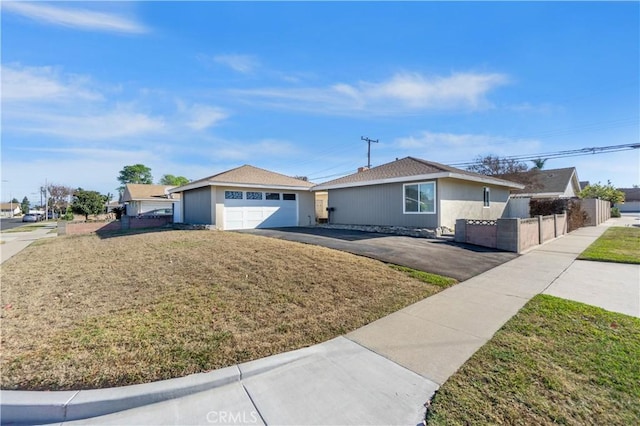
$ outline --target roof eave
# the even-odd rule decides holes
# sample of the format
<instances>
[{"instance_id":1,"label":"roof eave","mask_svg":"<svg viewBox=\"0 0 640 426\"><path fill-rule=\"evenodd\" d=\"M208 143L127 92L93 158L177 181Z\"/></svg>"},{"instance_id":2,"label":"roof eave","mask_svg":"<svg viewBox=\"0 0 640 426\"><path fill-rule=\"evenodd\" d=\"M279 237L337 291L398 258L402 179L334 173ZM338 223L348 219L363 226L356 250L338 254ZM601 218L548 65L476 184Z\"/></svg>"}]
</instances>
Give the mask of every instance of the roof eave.
<instances>
[{"instance_id":1,"label":"roof eave","mask_svg":"<svg viewBox=\"0 0 640 426\"><path fill-rule=\"evenodd\" d=\"M476 176L472 176L464 174L451 172L440 172L427 174L381 179L367 181L328 185L322 184L317 185L312 188L313 191L319 191L333 189L352 188L354 187L406 182L410 181L427 180L431 180L443 178L450 178L489 184L516 189L523 189L525 185L495 179L490 177Z\"/></svg>"}]
</instances>

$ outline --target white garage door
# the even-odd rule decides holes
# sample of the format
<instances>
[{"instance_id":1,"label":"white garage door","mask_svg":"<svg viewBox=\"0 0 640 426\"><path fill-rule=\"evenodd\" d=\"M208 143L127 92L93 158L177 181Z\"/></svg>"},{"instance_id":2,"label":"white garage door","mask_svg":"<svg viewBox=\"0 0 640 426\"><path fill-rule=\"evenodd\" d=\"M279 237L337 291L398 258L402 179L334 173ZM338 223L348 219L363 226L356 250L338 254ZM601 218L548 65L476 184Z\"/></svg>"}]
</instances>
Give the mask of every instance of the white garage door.
<instances>
[{"instance_id":1,"label":"white garage door","mask_svg":"<svg viewBox=\"0 0 640 426\"><path fill-rule=\"evenodd\" d=\"M280 227L297 226L298 222L298 202L296 193L244 191L225 191L224 210L224 230Z\"/></svg>"}]
</instances>

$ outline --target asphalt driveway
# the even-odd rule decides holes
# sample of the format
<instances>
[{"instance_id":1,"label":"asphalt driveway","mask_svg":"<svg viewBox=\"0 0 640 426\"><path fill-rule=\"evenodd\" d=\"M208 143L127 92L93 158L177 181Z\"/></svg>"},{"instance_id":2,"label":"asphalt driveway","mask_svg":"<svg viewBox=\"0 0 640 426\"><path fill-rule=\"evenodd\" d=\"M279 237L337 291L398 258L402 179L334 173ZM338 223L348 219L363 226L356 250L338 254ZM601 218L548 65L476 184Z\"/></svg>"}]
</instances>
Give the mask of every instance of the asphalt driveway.
<instances>
[{"instance_id":1,"label":"asphalt driveway","mask_svg":"<svg viewBox=\"0 0 640 426\"><path fill-rule=\"evenodd\" d=\"M349 230L309 227L293 227L287 228L259 229L236 231L251 234L322 246L376 259L382 261L454 278L463 281L517 257L516 253L504 252L482 247L448 241Z\"/></svg>"}]
</instances>

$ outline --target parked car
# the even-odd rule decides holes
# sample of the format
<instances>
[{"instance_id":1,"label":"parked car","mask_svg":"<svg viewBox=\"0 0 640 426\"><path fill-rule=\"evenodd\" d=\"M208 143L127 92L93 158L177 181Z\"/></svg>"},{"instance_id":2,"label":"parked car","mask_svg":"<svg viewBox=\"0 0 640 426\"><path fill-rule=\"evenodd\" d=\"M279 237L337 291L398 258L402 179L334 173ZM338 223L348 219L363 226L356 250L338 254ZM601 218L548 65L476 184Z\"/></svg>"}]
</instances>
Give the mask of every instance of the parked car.
<instances>
[{"instance_id":1,"label":"parked car","mask_svg":"<svg viewBox=\"0 0 640 426\"><path fill-rule=\"evenodd\" d=\"M22 222L37 222L38 220L38 218L36 214L25 214L22 219Z\"/></svg>"}]
</instances>

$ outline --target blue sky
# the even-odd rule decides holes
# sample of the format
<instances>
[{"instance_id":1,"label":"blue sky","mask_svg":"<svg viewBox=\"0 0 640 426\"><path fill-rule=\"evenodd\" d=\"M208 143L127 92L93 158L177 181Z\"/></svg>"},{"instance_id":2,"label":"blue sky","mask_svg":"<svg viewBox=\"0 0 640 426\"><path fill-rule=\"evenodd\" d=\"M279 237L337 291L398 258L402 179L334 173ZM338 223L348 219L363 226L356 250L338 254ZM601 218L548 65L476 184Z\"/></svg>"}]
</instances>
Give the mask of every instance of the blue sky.
<instances>
[{"instance_id":1,"label":"blue sky","mask_svg":"<svg viewBox=\"0 0 640 426\"><path fill-rule=\"evenodd\" d=\"M360 136L380 140L372 146L371 162L374 166L409 155L446 164L468 162L480 155L514 156L640 142L640 4L636 2L544 2L528 3L390 2L259 2L2 2L2 201L12 196L39 201L38 189L45 181L115 194L118 172L126 165L141 163L151 167L155 181L166 173L197 179L246 164L322 182L354 171L367 163L367 145ZM577 167L579 179L625 187L640 183L640 150L548 160L546 168Z\"/></svg>"}]
</instances>

